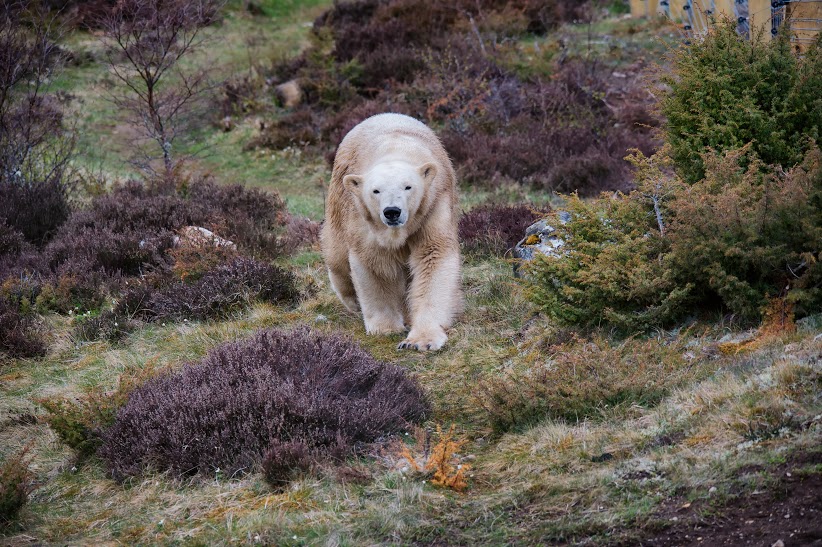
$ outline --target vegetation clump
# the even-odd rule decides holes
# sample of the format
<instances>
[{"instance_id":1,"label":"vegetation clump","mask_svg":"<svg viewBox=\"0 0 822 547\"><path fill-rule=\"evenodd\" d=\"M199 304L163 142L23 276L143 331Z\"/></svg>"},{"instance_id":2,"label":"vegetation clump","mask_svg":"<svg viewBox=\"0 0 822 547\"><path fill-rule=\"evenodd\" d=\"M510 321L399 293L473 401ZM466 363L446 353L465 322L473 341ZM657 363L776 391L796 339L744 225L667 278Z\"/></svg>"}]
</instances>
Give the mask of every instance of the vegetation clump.
<instances>
[{"instance_id":1,"label":"vegetation clump","mask_svg":"<svg viewBox=\"0 0 822 547\"><path fill-rule=\"evenodd\" d=\"M812 140L819 140L822 130L822 98L818 92L822 87L822 46L814 44L803 57L793 54L789 32L782 32L772 41L755 32L749 40L739 36L736 30L737 20L725 20L716 24L705 40L697 40L672 54L673 70L662 78L671 88L661 100L661 110L666 120L666 136L677 171L687 183L697 183L711 171L702 156L711 149L719 153L734 150L750 143L751 156L761 161L761 166L780 165L787 169L801 162Z\"/></svg>"},{"instance_id":2,"label":"vegetation clump","mask_svg":"<svg viewBox=\"0 0 822 547\"><path fill-rule=\"evenodd\" d=\"M6 526L14 520L21 509L28 500L28 495L31 489L32 476L27 458L27 448L19 453L8 457L0 463L0 527Z\"/></svg>"},{"instance_id":3,"label":"vegetation clump","mask_svg":"<svg viewBox=\"0 0 822 547\"><path fill-rule=\"evenodd\" d=\"M532 224L547 213L523 204L510 206L489 204L472 209L461 217L459 223L459 237L464 249L470 252L503 255L512 248L521 240L526 229Z\"/></svg>"},{"instance_id":4,"label":"vegetation clump","mask_svg":"<svg viewBox=\"0 0 822 547\"><path fill-rule=\"evenodd\" d=\"M664 151L652 159L637 156L639 187L629 195L607 196L587 203L573 196L567 206L572 218L567 224L556 223L559 236L565 243L559 256L540 255L529 268L532 276L528 284L529 297L560 324L589 326L612 325L627 333L668 325L686 315L705 310L727 310L748 322L759 322L770 297L784 296L796 306L797 315L812 313L822 305L819 256L822 227L819 205L822 195L822 154L817 147L809 152L804 163L786 173L766 172L758 160L748 157L746 149L721 156L706 154L703 161L710 167L707 178L693 185L664 176L661 165L668 161Z\"/></svg>"},{"instance_id":5,"label":"vegetation clump","mask_svg":"<svg viewBox=\"0 0 822 547\"><path fill-rule=\"evenodd\" d=\"M294 274L287 270L246 257L239 257L208 272L192 283L177 282L166 287L155 289L149 285L129 290L115 309L111 319L122 317L136 318L150 321L169 320L201 320L226 318L232 313L245 308L253 301L261 301L276 304L294 304L301 298Z\"/></svg>"},{"instance_id":6,"label":"vegetation clump","mask_svg":"<svg viewBox=\"0 0 822 547\"><path fill-rule=\"evenodd\" d=\"M13 359L39 357L46 354L46 346L34 327L33 319L29 316L22 315L17 306L11 304L6 298L0 297L0 361L5 357Z\"/></svg>"},{"instance_id":7,"label":"vegetation clump","mask_svg":"<svg viewBox=\"0 0 822 547\"><path fill-rule=\"evenodd\" d=\"M62 106L55 94L49 92L49 84L62 64L65 57L57 44L56 24L38 9L37 3L14 0L0 5L0 222L21 233L28 242L41 247L51 238L70 213L68 195L74 183L74 175L70 166L75 150L75 140L69 123L65 120Z\"/></svg>"},{"instance_id":8,"label":"vegetation clump","mask_svg":"<svg viewBox=\"0 0 822 547\"><path fill-rule=\"evenodd\" d=\"M87 389L79 396L71 398L59 397L39 398L38 403L46 412L45 420L51 429L64 443L74 450L81 461L95 454L102 443L102 432L113 424L118 409L124 405L132 391L160 372L156 359L152 359L137 368L129 367L120 375L116 388L108 392L99 386Z\"/></svg>"},{"instance_id":9,"label":"vegetation clump","mask_svg":"<svg viewBox=\"0 0 822 547\"><path fill-rule=\"evenodd\" d=\"M653 407L675 388L703 377L713 369L706 360L687 353L685 342L681 340L671 343L656 339L631 339L615 344L602 337L586 340L574 337L571 341L555 346L542 364L526 369L516 369L502 376L486 379L480 385L478 401L485 410L494 429L501 432L532 425L546 419L563 420L574 422L589 419L600 419L633 406Z\"/></svg>"},{"instance_id":10,"label":"vegetation clump","mask_svg":"<svg viewBox=\"0 0 822 547\"><path fill-rule=\"evenodd\" d=\"M578 59L564 59L552 67L550 78L520 75L506 68L501 44L513 37L542 33L564 22L594 17L593 2L581 2L567 8L555 2L459 2L455 5L417 0L392 0L388 2L364 1L338 4L315 21L311 47L299 58L273 68L273 81L297 80L302 88L304 103L277 119L250 145L272 147L305 146L325 153L332 160L334 148L353 126L373 114L389 111L411 115L435 127L454 160L462 182L489 187L514 182L550 190L575 191L591 196L602 190L628 187L629 167L623 158L626 148L637 147L650 154L655 143L650 126L656 123L642 100L606 100L612 87L610 69Z\"/></svg>"},{"instance_id":11,"label":"vegetation clump","mask_svg":"<svg viewBox=\"0 0 822 547\"><path fill-rule=\"evenodd\" d=\"M820 257L822 236L822 156L813 139L818 137L822 104L816 92L822 70L822 45L814 44L802 60L793 56L787 35L766 43L755 36L750 42L736 33L731 22L720 23L707 37L675 54L673 71L666 81L671 88L662 99L667 145L650 159L640 152L629 158L635 165L636 190L587 202L574 196L569 199L570 223L558 224L557 234L565 243L559 256L539 256L531 266L530 297L552 318L565 325L610 325L628 333L669 325L686 316L709 310L728 312L745 322L759 322L770 297L786 298L800 317L822 306Z\"/></svg>"},{"instance_id":12,"label":"vegetation clump","mask_svg":"<svg viewBox=\"0 0 822 547\"><path fill-rule=\"evenodd\" d=\"M352 453L427 416L428 407L420 387L401 368L379 362L349 340L338 335L323 335L303 327L293 331L271 330L261 332L250 339L220 346L198 363L186 365L178 371L156 377L133 391L126 404L118 412L115 422L104 434L100 453L114 478L123 480L149 468L181 475L223 473L227 476L263 468L269 482L283 480L293 470L307 467L313 459Z\"/></svg>"},{"instance_id":13,"label":"vegetation clump","mask_svg":"<svg viewBox=\"0 0 822 547\"><path fill-rule=\"evenodd\" d=\"M233 241L244 253L267 258L279 256L282 246L280 240L288 218L284 203L276 193L267 193L238 186L221 186L209 180L183 181L177 190L164 182L144 183L130 182L94 199L88 207L75 211L59 229L53 239L40 252L20 244L9 234L8 250L0 259L0 278L10 284L8 291L14 294L15 279L29 278L33 286L32 303L37 301L43 310L51 309L66 312L75 308L96 309L107 297L119 294L128 278L152 275L155 280L166 278L175 267L173 250L179 241L178 231L187 226L208 226ZM210 255L206 248L200 255Z\"/></svg>"}]
</instances>

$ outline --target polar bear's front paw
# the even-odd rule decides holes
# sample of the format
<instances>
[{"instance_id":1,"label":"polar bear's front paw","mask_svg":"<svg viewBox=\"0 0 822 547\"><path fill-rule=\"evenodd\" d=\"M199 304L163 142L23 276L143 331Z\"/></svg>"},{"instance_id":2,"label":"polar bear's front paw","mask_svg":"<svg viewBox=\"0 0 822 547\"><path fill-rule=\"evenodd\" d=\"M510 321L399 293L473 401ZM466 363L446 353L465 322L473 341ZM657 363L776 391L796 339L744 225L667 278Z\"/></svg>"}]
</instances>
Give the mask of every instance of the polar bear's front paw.
<instances>
[{"instance_id":1,"label":"polar bear's front paw","mask_svg":"<svg viewBox=\"0 0 822 547\"><path fill-rule=\"evenodd\" d=\"M398 349L413 349L421 351L435 351L441 349L447 340L447 336L445 332L441 327L434 329L429 329L424 331L416 329L412 329L407 338L398 345Z\"/></svg>"}]
</instances>

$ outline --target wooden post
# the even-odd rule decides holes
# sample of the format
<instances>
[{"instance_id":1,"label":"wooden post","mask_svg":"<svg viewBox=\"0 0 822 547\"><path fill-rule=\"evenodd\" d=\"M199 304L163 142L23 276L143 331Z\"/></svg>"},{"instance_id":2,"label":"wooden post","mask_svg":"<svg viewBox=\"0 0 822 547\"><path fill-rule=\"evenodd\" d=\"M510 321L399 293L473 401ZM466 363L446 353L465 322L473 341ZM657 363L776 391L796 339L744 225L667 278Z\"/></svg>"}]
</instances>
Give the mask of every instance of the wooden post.
<instances>
[{"instance_id":1,"label":"wooden post","mask_svg":"<svg viewBox=\"0 0 822 547\"><path fill-rule=\"evenodd\" d=\"M703 35L708 32L715 8L715 0L692 0L691 5L691 20L692 32L697 35Z\"/></svg>"}]
</instances>

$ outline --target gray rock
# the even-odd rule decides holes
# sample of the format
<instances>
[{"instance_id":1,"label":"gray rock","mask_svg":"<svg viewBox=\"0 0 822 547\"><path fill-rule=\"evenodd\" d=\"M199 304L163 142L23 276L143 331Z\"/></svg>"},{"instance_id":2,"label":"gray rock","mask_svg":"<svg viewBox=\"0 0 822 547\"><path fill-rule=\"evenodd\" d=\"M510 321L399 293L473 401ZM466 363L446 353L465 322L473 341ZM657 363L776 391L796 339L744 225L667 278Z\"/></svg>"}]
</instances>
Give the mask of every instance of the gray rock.
<instances>
[{"instance_id":1,"label":"gray rock","mask_svg":"<svg viewBox=\"0 0 822 547\"><path fill-rule=\"evenodd\" d=\"M822 313L811 315L797 321L797 330L799 333L812 334L822 331Z\"/></svg>"},{"instance_id":2,"label":"gray rock","mask_svg":"<svg viewBox=\"0 0 822 547\"><path fill-rule=\"evenodd\" d=\"M533 224L526 229L525 236L513 249L513 256L518 259L525 262L533 260L536 255L540 254L556 257L561 256L563 251L564 241L558 236L554 227L548 224L547 220L543 219ZM564 224L570 221L571 217L570 213L562 211L557 214L560 223ZM520 267L521 263L515 263L514 268L514 273L515 277L521 277Z\"/></svg>"},{"instance_id":3,"label":"gray rock","mask_svg":"<svg viewBox=\"0 0 822 547\"><path fill-rule=\"evenodd\" d=\"M297 81L298 80L290 80L275 87L275 95L283 107L288 108L292 108L298 106L302 101L303 96L301 87Z\"/></svg>"},{"instance_id":4,"label":"gray rock","mask_svg":"<svg viewBox=\"0 0 822 547\"><path fill-rule=\"evenodd\" d=\"M757 336L759 332L755 329L751 329L743 332L734 332L726 334L717 341L717 343L722 344L730 343L731 344L740 344L754 340Z\"/></svg>"},{"instance_id":5,"label":"gray rock","mask_svg":"<svg viewBox=\"0 0 822 547\"><path fill-rule=\"evenodd\" d=\"M186 246L196 248L211 246L216 247L226 247L235 250L237 247L235 243L229 240L222 238L206 228L194 226L186 226L179 231L177 235L173 238L173 247Z\"/></svg>"}]
</instances>

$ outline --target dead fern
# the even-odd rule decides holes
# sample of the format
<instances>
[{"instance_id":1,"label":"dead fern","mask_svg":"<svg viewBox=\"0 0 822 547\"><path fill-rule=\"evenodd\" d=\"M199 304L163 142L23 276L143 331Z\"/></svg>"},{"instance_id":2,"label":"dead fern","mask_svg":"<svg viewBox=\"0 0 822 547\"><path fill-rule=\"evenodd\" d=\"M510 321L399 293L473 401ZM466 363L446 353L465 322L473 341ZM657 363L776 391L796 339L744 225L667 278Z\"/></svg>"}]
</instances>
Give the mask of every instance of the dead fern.
<instances>
[{"instance_id":1,"label":"dead fern","mask_svg":"<svg viewBox=\"0 0 822 547\"><path fill-rule=\"evenodd\" d=\"M455 437L455 425L452 424L447 432L443 432L441 426L437 424L436 431L437 443L431 446L431 432L426 432L423 442L418 443L422 448L422 454L415 456L410 447L403 442L400 443L398 451L400 457L408 462L410 468L416 473L426 475L432 484L452 489L458 492L462 492L468 487L467 473L471 468L470 464L461 463L459 457L459 451L468 441L464 439L458 441Z\"/></svg>"},{"instance_id":2,"label":"dead fern","mask_svg":"<svg viewBox=\"0 0 822 547\"><path fill-rule=\"evenodd\" d=\"M759 330L761 335L794 333L796 330L796 325L794 319L794 303L784 296L776 296L769 299L763 313L763 320Z\"/></svg>"}]
</instances>

